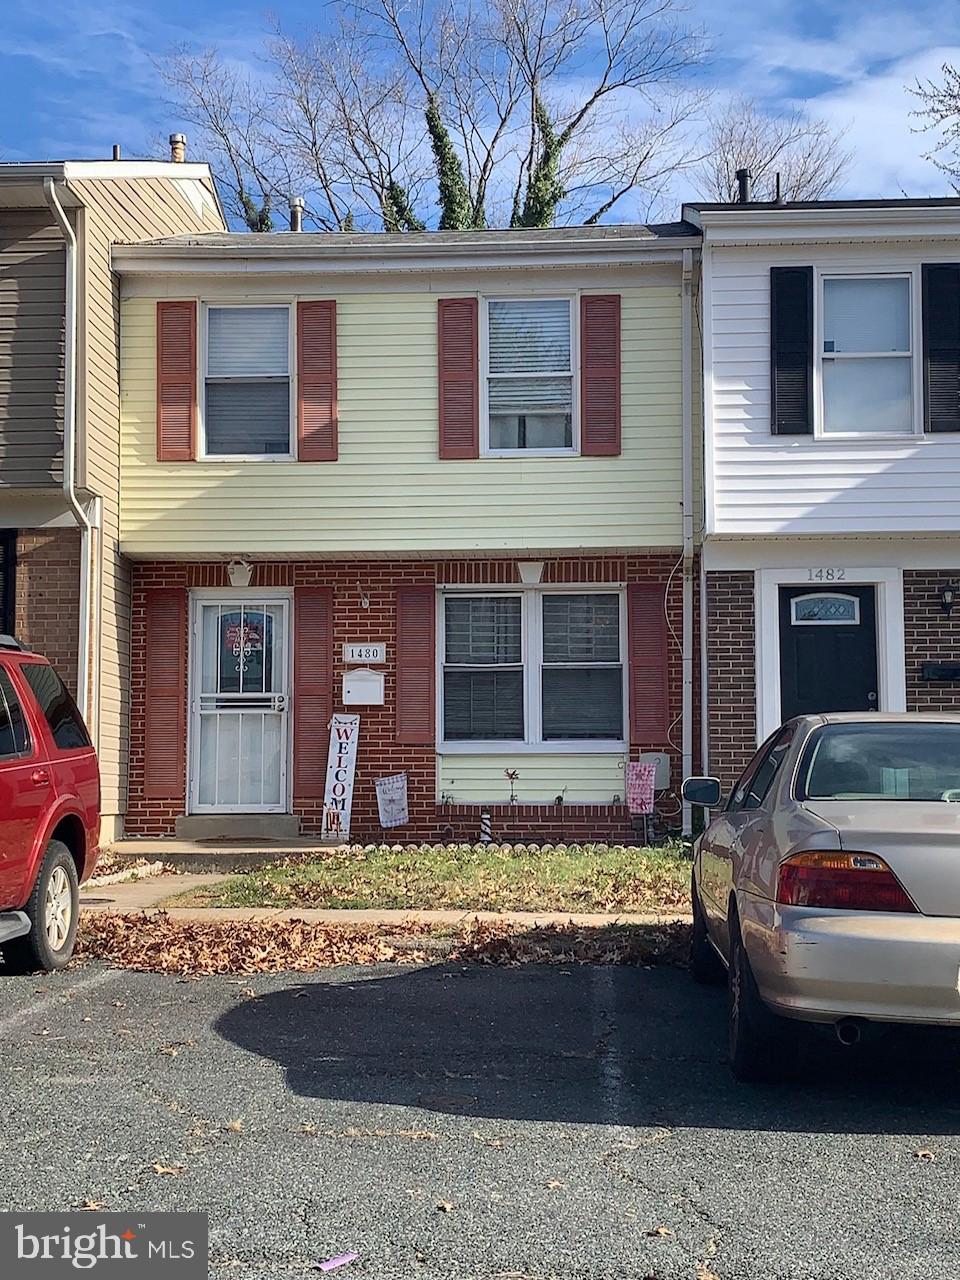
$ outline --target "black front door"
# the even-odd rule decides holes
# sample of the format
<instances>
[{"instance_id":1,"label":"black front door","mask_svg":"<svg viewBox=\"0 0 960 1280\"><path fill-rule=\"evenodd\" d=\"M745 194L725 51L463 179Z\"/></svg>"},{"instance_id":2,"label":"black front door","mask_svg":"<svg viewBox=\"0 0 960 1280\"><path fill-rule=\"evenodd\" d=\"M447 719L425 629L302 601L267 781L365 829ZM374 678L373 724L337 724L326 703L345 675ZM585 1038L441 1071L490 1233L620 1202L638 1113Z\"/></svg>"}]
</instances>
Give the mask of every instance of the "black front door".
<instances>
[{"instance_id":1,"label":"black front door","mask_svg":"<svg viewBox=\"0 0 960 1280\"><path fill-rule=\"evenodd\" d=\"M878 710L878 692L876 617L876 588L871 586L851 587L840 585L829 590L813 590L807 587L780 587L779 608L781 710L784 721L799 714Z\"/></svg>"}]
</instances>

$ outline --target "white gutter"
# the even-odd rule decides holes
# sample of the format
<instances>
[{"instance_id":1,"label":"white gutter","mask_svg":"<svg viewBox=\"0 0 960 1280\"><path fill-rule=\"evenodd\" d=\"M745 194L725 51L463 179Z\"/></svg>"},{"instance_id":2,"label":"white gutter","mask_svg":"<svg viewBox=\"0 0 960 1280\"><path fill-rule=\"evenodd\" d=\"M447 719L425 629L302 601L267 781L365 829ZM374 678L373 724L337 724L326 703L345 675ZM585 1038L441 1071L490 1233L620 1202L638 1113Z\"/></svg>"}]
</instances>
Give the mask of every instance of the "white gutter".
<instances>
[{"instance_id":1,"label":"white gutter","mask_svg":"<svg viewBox=\"0 0 960 1280\"><path fill-rule=\"evenodd\" d=\"M684 248L682 260L681 335L682 425L682 543L683 561L682 584L682 691L681 714L681 763L683 777L690 777L693 772L694 557L695 551L694 498L693 357L693 251ZM692 835L692 806L683 801L682 810L682 834Z\"/></svg>"},{"instance_id":2,"label":"white gutter","mask_svg":"<svg viewBox=\"0 0 960 1280\"><path fill-rule=\"evenodd\" d=\"M57 195L53 177L46 176L43 183L44 197L63 233L65 244L65 333L63 455L63 490L66 501L80 529L79 621L77 675L77 700L93 733L95 744L97 739L95 691L90 676L91 590L91 553L93 522L77 496L75 482L77 448L78 348L78 264L76 236Z\"/></svg>"}]
</instances>

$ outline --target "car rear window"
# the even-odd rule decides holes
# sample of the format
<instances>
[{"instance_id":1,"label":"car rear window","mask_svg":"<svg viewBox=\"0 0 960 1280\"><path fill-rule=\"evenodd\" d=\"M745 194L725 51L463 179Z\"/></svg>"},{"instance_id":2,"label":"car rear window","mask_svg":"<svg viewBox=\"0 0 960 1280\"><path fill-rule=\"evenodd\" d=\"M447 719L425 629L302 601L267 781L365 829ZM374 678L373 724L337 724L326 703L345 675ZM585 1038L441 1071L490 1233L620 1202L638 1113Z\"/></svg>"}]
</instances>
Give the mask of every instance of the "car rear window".
<instances>
[{"instance_id":1,"label":"car rear window","mask_svg":"<svg viewBox=\"0 0 960 1280\"><path fill-rule=\"evenodd\" d=\"M0 759L15 757L24 754L29 746L29 738L24 714L11 680L6 670L0 666Z\"/></svg>"},{"instance_id":2,"label":"car rear window","mask_svg":"<svg viewBox=\"0 0 960 1280\"><path fill-rule=\"evenodd\" d=\"M53 668L45 664L33 663L22 663L20 670L33 692L50 728L55 745L62 750L90 747L91 742L82 718L70 694Z\"/></svg>"},{"instance_id":3,"label":"car rear window","mask_svg":"<svg viewBox=\"0 0 960 1280\"><path fill-rule=\"evenodd\" d=\"M925 724L888 722L872 724L829 724L816 732L805 750L798 775L797 797L803 799L901 801L940 801L960 803L960 724L938 723Z\"/></svg>"}]
</instances>

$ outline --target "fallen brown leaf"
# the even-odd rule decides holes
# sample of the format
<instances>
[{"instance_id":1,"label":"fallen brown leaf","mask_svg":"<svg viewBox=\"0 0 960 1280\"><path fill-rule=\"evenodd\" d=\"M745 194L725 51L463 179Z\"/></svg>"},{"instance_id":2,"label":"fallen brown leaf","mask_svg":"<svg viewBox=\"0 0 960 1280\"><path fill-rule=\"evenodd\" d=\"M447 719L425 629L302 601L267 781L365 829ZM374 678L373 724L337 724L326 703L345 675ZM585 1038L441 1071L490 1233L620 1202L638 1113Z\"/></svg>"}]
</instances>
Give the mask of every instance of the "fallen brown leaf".
<instances>
[{"instance_id":1,"label":"fallen brown leaf","mask_svg":"<svg viewBox=\"0 0 960 1280\"><path fill-rule=\"evenodd\" d=\"M78 1211L95 1211L107 1209L107 1202L91 1199L86 1199L78 1207Z\"/></svg>"},{"instance_id":2,"label":"fallen brown leaf","mask_svg":"<svg viewBox=\"0 0 960 1280\"><path fill-rule=\"evenodd\" d=\"M437 1207L440 1211L445 1212L453 1211L456 1207L454 1203L448 1200L442 1200L438 1202Z\"/></svg>"},{"instance_id":3,"label":"fallen brown leaf","mask_svg":"<svg viewBox=\"0 0 960 1280\"><path fill-rule=\"evenodd\" d=\"M935 1154L932 1150L922 1148L915 1151L915 1156L918 1160L926 1162L931 1162L936 1159Z\"/></svg>"},{"instance_id":4,"label":"fallen brown leaf","mask_svg":"<svg viewBox=\"0 0 960 1280\"><path fill-rule=\"evenodd\" d=\"M185 1171L185 1166L180 1164L166 1165L156 1161L149 1169L159 1176L178 1176Z\"/></svg>"},{"instance_id":5,"label":"fallen brown leaf","mask_svg":"<svg viewBox=\"0 0 960 1280\"><path fill-rule=\"evenodd\" d=\"M227 1131L234 1132L242 1132L243 1128L243 1122L241 1118L237 1118L228 1122L225 1127Z\"/></svg>"},{"instance_id":6,"label":"fallen brown leaf","mask_svg":"<svg viewBox=\"0 0 960 1280\"><path fill-rule=\"evenodd\" d=\"M648 1237L668 1237L674 1235L674 1232L670 1229L663 1225L659 1225L645 1232Z\"/></svg>"},{"instance_id":7,"label":"fallen brown leaf","mask_svg":"<svg viewBox=\"0 0 960 1280\"><path fill-rule=\"evenodd\" d=\"M546 1181L545 1186L549 1189L553 1190L566 1188L567 1183L555 1178L551 1178Z\"/></svg>"}]
</instances>

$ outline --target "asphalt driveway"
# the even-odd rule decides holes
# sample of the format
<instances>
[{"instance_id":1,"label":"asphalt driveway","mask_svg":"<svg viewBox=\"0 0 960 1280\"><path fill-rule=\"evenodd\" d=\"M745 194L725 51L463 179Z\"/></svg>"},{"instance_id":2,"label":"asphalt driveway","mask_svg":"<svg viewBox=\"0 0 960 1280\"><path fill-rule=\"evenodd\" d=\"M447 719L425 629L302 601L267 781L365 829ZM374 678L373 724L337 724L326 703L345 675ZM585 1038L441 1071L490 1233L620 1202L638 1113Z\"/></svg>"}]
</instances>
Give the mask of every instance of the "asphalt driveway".
<instances>
[{"instance_id":1,"label":"asphalt driveway","mask_svg":"<svg viewBox=\"0 0 960 1280\"><path fill-rule=\"evenodd\" d=\"M860 1055L831 1050L802 1085L752 1090L733 1084L723 1058L723 994L697 988L678 970L457 967L330 970L312 977L183 980L85 967L51 978L0 978L0 1208L199 1208L210 1212L212 1274L248 1279L310 1276L324 1258L356 1249L359 1261L334 1274L344 1277L532 1278L822 1280L951 1275L957 1258L960 1157L960 1074L952 1041L912 1036Z\"/></svg>"}]
</instances>

